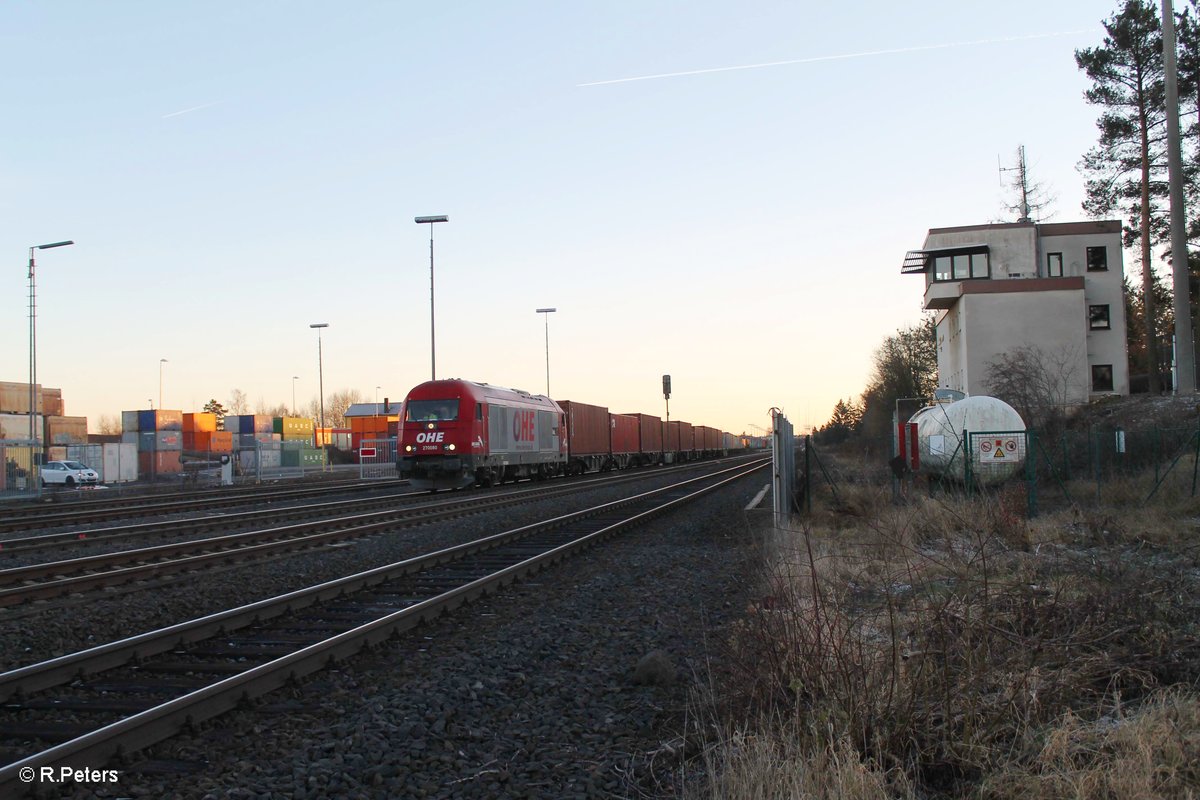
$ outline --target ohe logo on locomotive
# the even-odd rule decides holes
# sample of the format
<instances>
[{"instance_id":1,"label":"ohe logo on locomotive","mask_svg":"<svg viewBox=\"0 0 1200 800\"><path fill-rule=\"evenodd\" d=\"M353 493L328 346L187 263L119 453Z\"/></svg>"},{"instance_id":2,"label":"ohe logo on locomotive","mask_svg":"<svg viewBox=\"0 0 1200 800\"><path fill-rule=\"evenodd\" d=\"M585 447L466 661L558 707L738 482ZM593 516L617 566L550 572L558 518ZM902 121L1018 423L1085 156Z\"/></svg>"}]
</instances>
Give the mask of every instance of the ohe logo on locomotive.
<instances>
[{"instance_id":1,"label":"ohe logo on locomotive","mask_svg":"<svg viewBox=\"0 0 1200 800\"><path fill-rule=\"evenodd\" d=\"M445 431L439 431L437 432L426 432L418 433L416 437L416 443L439 443L443 441Z\"/></svg>"},{"instance_id":2,"label":"ohe logo on locomotive","mask_svg":"<svg viewBox=\"0 0 1200 800\"><path fill-rule=\"evenodd\" d=\"M515 441L520 441L533 442L535 439L535 427L536 411L517 411L513 417L513 436Z\"/></svg>"}]
</instances>

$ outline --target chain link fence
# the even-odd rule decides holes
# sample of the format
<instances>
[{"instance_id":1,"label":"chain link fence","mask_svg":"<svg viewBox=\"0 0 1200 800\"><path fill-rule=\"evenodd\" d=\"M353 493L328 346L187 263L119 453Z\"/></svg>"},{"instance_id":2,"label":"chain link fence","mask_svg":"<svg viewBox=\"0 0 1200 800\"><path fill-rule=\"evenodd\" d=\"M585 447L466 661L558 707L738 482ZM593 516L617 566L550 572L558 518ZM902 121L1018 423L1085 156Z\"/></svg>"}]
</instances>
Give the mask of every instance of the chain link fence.
<instances>
[{"instance_id":1,"label":"chain link fence","mask_svg":"<svg viewBox=\"0 0 1200 800\"><path fill-rule=\"evenodd\" d=\"M1169 502L1196 497L1200 487L1200 424L1186 427L1094 428L1047 435L1037 431L964 431L962 436L918 437L919 465L915 470L897 470L895 437L858 438L831 445L806 437L805 471L801 478L807 505L824 496L836 501L839 489L858 484L885 486L889 484L898 498L912 491L959 492L969 496L985 490L1021 495L1027 516L1070 508L1124 507L1156 501Z\"/></svg>"},{"instance_id":2,"label":"chain link fence","mask_svg":"<svg viewBox=\"0 0 1200 800\"><path fill-rule=\"evenodd\" d=\"M38 497L41 488L36 465L41 461L41 446L26 440L0 440L0 462L4 466L0 473L0 500L18 500Z\"/></svg>"}]
</instances>

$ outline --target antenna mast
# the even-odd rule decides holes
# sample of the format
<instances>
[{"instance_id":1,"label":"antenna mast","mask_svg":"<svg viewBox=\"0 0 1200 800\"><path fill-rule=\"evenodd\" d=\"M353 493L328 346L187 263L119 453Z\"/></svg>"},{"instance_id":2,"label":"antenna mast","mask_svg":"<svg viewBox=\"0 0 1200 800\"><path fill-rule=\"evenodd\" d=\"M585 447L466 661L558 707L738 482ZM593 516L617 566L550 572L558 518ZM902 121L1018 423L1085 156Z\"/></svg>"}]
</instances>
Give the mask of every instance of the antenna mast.
<instances>
[{"instance_id":1,"label":"antenna mast","mask_svg":"<svg viewBox=\"0 0 1200 800\"><path fill-rule=\"evenodd\" d=\"M1031 208L1028 201L1028 184L1024 146L1020 145L1018 149L1018 166L1011 168L999 167L1001 182L1003 186L1003 172L1018 172L1017 179L1021 194L1020 216L1018 222L1025 223L1032 222L1031 215Z\"/></svg>"}]
</instances>

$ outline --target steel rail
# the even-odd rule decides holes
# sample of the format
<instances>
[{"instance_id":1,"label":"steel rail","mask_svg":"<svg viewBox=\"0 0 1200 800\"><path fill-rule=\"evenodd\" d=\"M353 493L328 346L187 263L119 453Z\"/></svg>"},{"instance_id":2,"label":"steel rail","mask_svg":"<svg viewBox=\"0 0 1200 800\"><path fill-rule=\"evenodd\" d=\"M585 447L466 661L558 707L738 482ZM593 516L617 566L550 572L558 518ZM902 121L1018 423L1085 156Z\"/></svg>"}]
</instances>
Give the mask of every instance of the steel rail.
<instances>
[{"instance_id":1,"label":"steel rail","mask_svg":"<svg viewBox=\"0 0 1200 800\"><path fill-rule=\"evenodd\" d=\"M570 494L587 489L646 479L647 474L614 476L582 486L578 483L549 485L475 495L376 512L368 512L218 536L8 568L0 570L0 607L14 606L29 601L202 568L221 562L242 561L286 551L306 549L352 538L359 538L399 527L408 527L513 505ZM180 523L149 523L153 526L172 525L176 531ZM419 493L419 497L428 499L428 493ZM396 495L397 500L411 495Z\"/></svg>"},{"instance_id":2,"label":"steel rail","mask_svg":"<svg viewBox=\"0 0 1200 800\"><path fill-rule=\"evenodd\" d=\"M394 502L417 502L431 498L427 491L404 491L374 496L324 501L294 506L237 511L181 520L159 520L83 530L74 530L0 539L0 558L52 548L84 546L130 538L183 535L204 530L244 527L262 520L306 519L320 513L332 515L341 514L350 509L368 509L374 506L387 506ZM617 478L609 474L588 476L582 480L590 485L604 485L623 478L634 480L651 473L639 472L635 474L623 473ZM506 491L535 492L539 489L524 485ZM695 468L698 463L669 468L673 470ZM483 495L505 490L498 487L487 491ZM474 492L462 497L480 497ZM180 528L189 529L181 533Z\"/></svg>"},{"instance_id":3,"label":"steel rail","mask_svg":"<svg viewBox=\"0 0 1200 800\"><path fill-rule=\"evenodd\" d=\"M143 711L0 768L0 794L16 795L32 789L18 778L22 770L69 765L74 768L103 767L115 754L137 750L167 738L183 727L205 721L237 706L243 701L267 693L388 638L548 566L603 539L766 467L769 462L757 462L682 481L678 484L517 529L230 610L16 670L0 674L0 698L37 691L162 652L327 599L333 599L398 577L531 536L537 532L662 497L668 498L586 534L414 604Z\"/></svg>"},{"instance_id":4,"label":"steel rail","mask_svg":"<svg viewBox=\"0 0 1200 800\"><path fill-rule=\"evenodd\" d=\"M349 482L345 484L304 487L263 488L223 490L164 498L160 496L147 496L144 502L139 502L140 498L115 498L110 501L83 501L77 509L48 511L42 506L5 509L6 513L0 517L0 532L21 531L33 524L45 528L156 514L180 513L218 506L228 506L262 502L272 502L348 492L363 492L385 487L389 489L404 485L408 481L389 480L372 483Z\"/></svg>"}]
</instances>

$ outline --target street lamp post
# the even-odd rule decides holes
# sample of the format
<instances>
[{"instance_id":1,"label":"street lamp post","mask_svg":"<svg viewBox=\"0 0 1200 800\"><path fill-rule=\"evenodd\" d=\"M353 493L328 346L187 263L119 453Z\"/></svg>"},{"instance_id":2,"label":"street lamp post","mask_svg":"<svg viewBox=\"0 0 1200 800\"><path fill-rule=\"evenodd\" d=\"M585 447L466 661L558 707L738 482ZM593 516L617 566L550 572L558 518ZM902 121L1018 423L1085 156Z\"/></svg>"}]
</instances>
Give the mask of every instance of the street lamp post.
<instances>
[{"instance_id":1,"label":"street lamp post","mask_svg":"<svg viewBox=\"0 0 1200 800\"><path fill-rule=\"evenodd\" d=\"M418 216L413 219L418 224L430 224L430 287L431 329L431 380L436 380L435 320L434 289L434 238L433 231L435 223L448 222L448 215L436 215L432 216Z\"/></svg>"},{"instance_id":2,"label":"street lamp post","mask_svg":"<svg viewBox=\"0 0 1200 800\"><path fill-rule=\"evenodd\" d=\"M293 416L297 416L296 401L296 396L295 381L298 380L299 376L293 376L292 381L293 381L292 390L293 399L292 408L292 412Z\"/></svg>"},{"instance_id":3,"label":"street lamp post","mask_svg":"<svg viewBox=\"0 0 1200 800\"><path fill-rule=\"evenodd\" d=\"M62 241L29 247L28 273L29 289L30 353L29 351L30 369L29 400L29 437L32 442L37 442L37 437L35 431L36 407L35 387L37 378L36 373L36 287L35 277L36 269L34 251L50 249L74 244L73 240Z\"/></svg>"},{"instance_id":4,"label":"street lamp post","mask_svg":"<svg viewBox=\"0 0 1200 800\"><path fill-rule=\"evenodd\" d=\"M379 392L382 386L377 385L375 388L375 404L376 408L375 409L377 415L379 412L378 404L378 400Z\"/></svg>"},{"instance_id":5,"label":"street lamp post","mask_svg":"<svg viewBox=\"0 0 1200 800\"><path fill-rule=\"evenodd\" d=\"M163 407L163 365L169 361L164 358L160 358L160 363L159 398L159 408L162 409Z\"/></svg>"},{"instance_id":6,"label":"street lamp post","mask_svg":"<svg viewBox=\"0 0 1200 800\"><path fill-rule=\"evenodd\" d=\"M320 427L323 432L324 426L323 370L323 359L321 335L321 329L329 327L329 323L317 323L310 324L310 328L317 329L318 335L319 377L320 407ZM323 435L317 436L318 442Z\"/></svg>"},{"instance_id":7,"label":"street lamp post","mask_svg":"<svg viewBox=\"0 0 1200 800\"><path fill-rule=\"evenodd\" d=\"M535 313L544 314L545 326L545 342L546 364L546 395L550 396L550 376L549 355L548 332L548 322L549 314L557 311L557 308L537 308Z\"/></svg>"}]
</instances>

